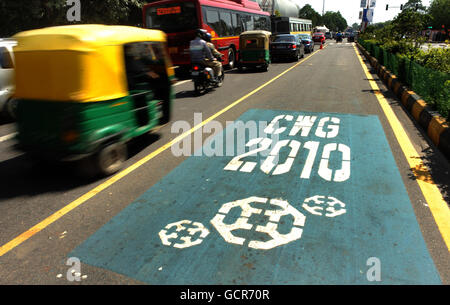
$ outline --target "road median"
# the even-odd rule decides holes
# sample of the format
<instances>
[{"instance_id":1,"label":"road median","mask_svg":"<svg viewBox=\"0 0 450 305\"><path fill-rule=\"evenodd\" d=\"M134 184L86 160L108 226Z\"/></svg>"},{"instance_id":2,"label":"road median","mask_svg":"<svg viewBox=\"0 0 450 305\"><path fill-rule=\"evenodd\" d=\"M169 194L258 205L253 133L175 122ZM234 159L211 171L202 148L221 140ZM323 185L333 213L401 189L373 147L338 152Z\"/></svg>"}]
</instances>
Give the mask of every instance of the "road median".
<instances>
[{"instance_id":1,"label":"road median","mask_svg":"<svg viewBox=\"0 0 450 305\"><path fill-rule=\"evenodd\" d=\"M426 132L429 138L443 153L446 158L450 160L450 127L445 118L435 111L418 95L413 91L408 88L399 80L397 76L393 74L374 57L370 55L364 47L361 44L357 43L356 44L375 70L377 74L387 87L390 90L399 98L402 104L416 121Z\"/></svg>"}]
</instances>

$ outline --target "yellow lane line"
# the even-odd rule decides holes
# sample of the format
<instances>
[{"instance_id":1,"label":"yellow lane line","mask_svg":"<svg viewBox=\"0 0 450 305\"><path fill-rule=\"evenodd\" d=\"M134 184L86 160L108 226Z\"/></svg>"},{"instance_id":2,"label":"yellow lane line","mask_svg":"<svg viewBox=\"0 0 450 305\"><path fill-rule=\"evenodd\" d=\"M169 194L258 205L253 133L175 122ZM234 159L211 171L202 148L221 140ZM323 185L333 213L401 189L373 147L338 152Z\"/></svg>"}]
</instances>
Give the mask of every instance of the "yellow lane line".
<instances>
[{"instance_id":1,"label":"yellow lane line","mask_svg":"<svg viewBox=\"0 0 450 305\"><path fill-rule=\"evenodd\" d=\"M12 240L0 247L0 257L7 253L33 236L48 226L87 201L116 182L129 174L173 145L182 140L200 128L251 96L270 84L302 63L310 58L318 52L316 51L309 56L303 59L291 67L270 80L244 96L229 105L202 122L177 137L135 163L118 173L90 191L48 217Z\"/></svg>"},{"instance_id":2,"label":"yellow lane line","mask_svg":"<svg viewBox=\"0 0 450 305\"><path fill-rule=\"evenodd\" d=\"M393 130L395 136L405 156L428 205L443 238L448 250L450 249L450 210L440 191L434 182L428 168L424 164L420 156L415 149L409 138L388 102L380 91L378 86L371 76L371 75L355 45L354 48L359 60L361 65L385 115L389 122Z\"/></svg>"}]
</instances>

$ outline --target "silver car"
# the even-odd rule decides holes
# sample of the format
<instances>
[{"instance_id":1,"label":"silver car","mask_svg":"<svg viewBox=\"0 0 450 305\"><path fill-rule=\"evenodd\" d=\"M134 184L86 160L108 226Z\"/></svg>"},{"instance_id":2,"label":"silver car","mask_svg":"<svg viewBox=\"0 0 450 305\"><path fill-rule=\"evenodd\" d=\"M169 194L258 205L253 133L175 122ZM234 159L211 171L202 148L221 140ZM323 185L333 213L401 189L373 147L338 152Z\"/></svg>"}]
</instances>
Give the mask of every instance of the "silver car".
<instances>
[{"instance_id":1,"label":"silver car","mask_svg":"<svg viewBox=\"0 0 450 305\"><path fill-rule=\"evenodd\" d=\"M16 102L12 98L14 91L15 87L14 82L14 62L13 47L17 45L17 43L15 40L7 39L0 39L0 115L10 118L15 119L15 112Z\"/></svg>"}]
</instances>

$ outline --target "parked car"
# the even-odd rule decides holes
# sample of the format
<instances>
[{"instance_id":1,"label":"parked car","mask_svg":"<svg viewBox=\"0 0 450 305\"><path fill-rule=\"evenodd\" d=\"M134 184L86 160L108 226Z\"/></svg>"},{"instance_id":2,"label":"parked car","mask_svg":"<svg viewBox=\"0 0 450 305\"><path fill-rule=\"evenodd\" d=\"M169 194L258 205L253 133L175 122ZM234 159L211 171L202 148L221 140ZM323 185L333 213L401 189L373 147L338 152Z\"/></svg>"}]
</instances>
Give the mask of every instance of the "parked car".
<instances>
[{"instance_id":1,"label":"parked car","mask_svg":"<svg viewBox=\"0 0 450 305\"><path fill-rule=\"evenodd\" d=\"M325 34L325 38L328 39L332 39L333 37L332 38L332 33L330 32L326 32Z\"/></svg>"},{"instance_id":2,"label":"parked car","mask_svg":"<svg viewBox=\"0 0 450 305\"><path fill-rule=\"evenodd\" d=\"M305 49L301 39L298 34L279 34L274 36L270 45L270 52L272 60L277 58L286 57L294 59L296 61L304 57Z\"/></svg>"},{"instance_id":3,"label":"parked car","mask_svg":"<svg viewBox=\"0 0 450 305\"><path fill-rule=\"evenodd\" d=\"M325 37L324 33L320 32L315 32L317 33L314 33L312 37L314 42L317 43L325 43Z\"/></svg>"},{"instance_id":4,"label":"parked car","mask_svg":"<svg viewBox=\"0 0 450 305\"><path fill-rule=\"evenodd\" d=\"M301 39L305 49L305 53L310 53L314 51L314 42L309 34L299 34L299 35Z\"/></svg>"},{"instance_id":5,"label":"parked car","mask_svg":"<svg viewBox=\"0 0 450 305\"><path fill-rule=\"evenodd\" d=\"M0 115L7 118L11 119L15 119L15 110L17 103L12 97L15 89L14 82L14 62L13 47L18 44L15 40L9 39L0 39Z\"/></svg>"}]
</instances>

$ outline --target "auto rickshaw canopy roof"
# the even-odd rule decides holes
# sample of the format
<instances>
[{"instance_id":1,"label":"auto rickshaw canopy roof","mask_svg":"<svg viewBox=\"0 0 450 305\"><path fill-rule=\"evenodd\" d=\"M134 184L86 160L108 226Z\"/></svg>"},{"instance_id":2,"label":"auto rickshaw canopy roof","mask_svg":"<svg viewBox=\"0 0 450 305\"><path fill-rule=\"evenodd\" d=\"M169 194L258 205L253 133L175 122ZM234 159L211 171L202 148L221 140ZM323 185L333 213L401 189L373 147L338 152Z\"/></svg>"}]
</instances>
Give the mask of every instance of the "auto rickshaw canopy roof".
<instances>
[{"instance_id":1,"label":"auto rickshaw canopy roof","mask_svg":"<svg viewBox=\"0 0 450 305\"><path fill-rule=\"evenodd\" d=\"M240 36L240 45L239 47L243 49L248 49L259 48L268 49L269 47L270 38L272 34L272 33L267 31L261 30L254 30L250 31L246 31L241 33ZM247 39L252 39L252 38L260 41L263 43L252 44L248 44L246 43Z\"/></svg>"},{"instance_id":2,"label":"auto rickshaw canopy roof","mask_svg":"<svg viewBox=\"0 0 450 305\"><path fill-rule=\"evenodd\" d=\"M89 102L109 100L123 97L128 95L128 89L125 66L124 44L136 42L166 42L166 36L162 31L126 26L92 25L70 25L45 28L18 33L13 38L17 40L18 44L14 49L16 60L16 90L15 97L23 99L33 99L55 101Z\"/></svg>"},{"instance_id":3,"label":"auto rickshaw canopy roof","mask_svg":"<svg viewBox=\"0 0 450 305\"><path fill-rule=\"evenodd\" d=\"M113 45L121 45L133 42L154 41L158 41L162 42L166 41L166 35L163 31L126 26L102 25L91 24L87 25L79 25L57 26L21 32L12 37L12 38L20 41L20 45L16 48L19 51L56 50L92 51L96 48Z\"/></svg>"}]
</instances>

